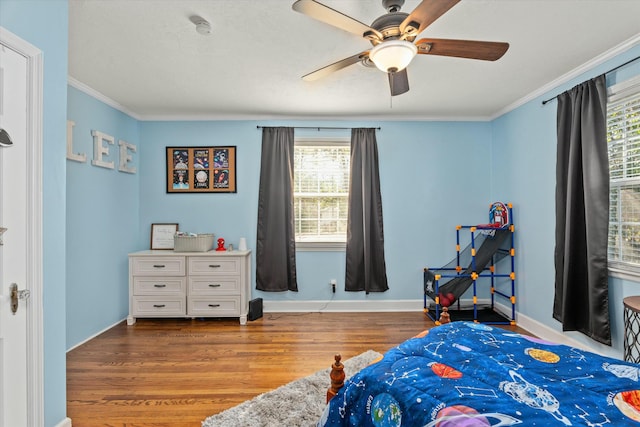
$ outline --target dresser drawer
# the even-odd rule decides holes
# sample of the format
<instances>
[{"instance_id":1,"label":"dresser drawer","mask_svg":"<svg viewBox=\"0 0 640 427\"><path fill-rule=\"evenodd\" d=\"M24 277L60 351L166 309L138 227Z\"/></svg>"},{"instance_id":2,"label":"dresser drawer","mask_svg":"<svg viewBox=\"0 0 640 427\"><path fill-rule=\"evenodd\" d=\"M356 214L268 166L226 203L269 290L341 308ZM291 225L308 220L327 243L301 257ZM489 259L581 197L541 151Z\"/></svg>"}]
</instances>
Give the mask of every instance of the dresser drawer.
<instances>
[{"instance_id":1,"label":"dresser drawer","mask_svg":"<svg viewBox=\"0 0 640 427\"><path fill-rule=\"evenodd\" d=\"M185 310L185 297L177 296L173 297L169 296L160 296L156 297L152 296L134 296L132 300L132 306L133 316L163 317L184 316Z\"/></svg>"},{"instance_id":2,"label":"dresser drawer","mask_svg":"<svg viewBox=\"0 0 640 427\"><path fill-rule=\"evenodd\" d=\"M191 297L188 299L187 310L187 314L196 317L211 317L240 316L240 296L227 296L205 297L201 297Z\"/></svg>"},{"instance_id":3,"label":"dresser drawer","mask_svg":"<svg viewBox=\"0 0 640 427\"><path fill-rule=\"evenodd\" d=\"M186 277L134 277L133 282L133 291L134 295L156 295L175 294L184 295L186 287Z\"/></svg>"},{"instance_id":4,"label":"dresser drawer","mask_svg":"<svg viewBox=\"0 0 640 427\"><path fill-rule=\"evenodd\" d=\"M132 274L135 276L183 276L186 274L185 261L185 257L178 256L164 257L160 256L158 257L136 257L132 259Z\"/></svg>"},{"instance_id":5,"label":"dresser drawer","mask_svg":"<svg viewBox=\"0 0 640 427\"><path fill-rule=\"evenodd\" d=\"M227 275L240 274L241 259L234 257L228 257L190 257L188 269L190 275L205 275L220 274Z\"/></svg>"},{"instance_id":6,"label":"dresser drawer","mask_svg":"<svg viewBox=\"0 0 640 427\"><path fill-rule=\"evenodd\" d=\"M189 277L188 284L189 287L188 292L189 295L216 295L220 294L233 295L240 295L240 280L238 276L218 276L204 277L196 276L194 277Z\"/></svg>"}]
</instances>

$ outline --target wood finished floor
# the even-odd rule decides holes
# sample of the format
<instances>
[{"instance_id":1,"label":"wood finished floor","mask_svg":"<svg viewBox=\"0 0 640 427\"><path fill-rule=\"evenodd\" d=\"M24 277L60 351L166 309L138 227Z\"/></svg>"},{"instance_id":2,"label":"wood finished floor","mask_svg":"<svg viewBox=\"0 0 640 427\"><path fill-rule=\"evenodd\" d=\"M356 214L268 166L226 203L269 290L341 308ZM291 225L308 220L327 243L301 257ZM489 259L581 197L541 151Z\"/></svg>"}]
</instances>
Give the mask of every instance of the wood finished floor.
<instances>
[{"instance_id":1,"label":"wood finished floor","mask_svg":"<svg viewBox=\"0 0 640 427\"><path fill-rule=\"evenodd\" d=\"M376 313L268 313L262 318L242 326L234 319L139 319L135 325L128 326L123 322L84 344L67 353L67 413L75 427L107 426L112 427L199 427L205 418L294 380L330 366L335 353L340 353L344 360L370 349L383 353L401 342L435 325L420 312ZM519 327L504 327L524 333Z\"/></svg>"}]
</instances>

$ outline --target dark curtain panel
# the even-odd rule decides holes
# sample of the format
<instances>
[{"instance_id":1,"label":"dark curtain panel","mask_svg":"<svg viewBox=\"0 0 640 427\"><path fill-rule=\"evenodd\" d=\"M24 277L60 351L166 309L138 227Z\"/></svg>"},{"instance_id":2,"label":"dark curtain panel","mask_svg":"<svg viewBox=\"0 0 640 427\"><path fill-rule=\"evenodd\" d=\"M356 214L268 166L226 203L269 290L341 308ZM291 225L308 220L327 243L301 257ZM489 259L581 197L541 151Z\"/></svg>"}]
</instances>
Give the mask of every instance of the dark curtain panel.
<instances>
[{"instance_id":1,"label":"dark curtain panel","mask_svg":"<svg viewBox=\"0 0 640 427\"><path fill-rule=\"evenodd\" d=\"M555 294L553 312L554 318L563 324L563 331L578 331L604 344L611 345L611 338L609 317L607 254L609 206L609 172L606 133L606 87L605 76L603 75L583 83L558 96L557 131L556 199Z\"/></svg>"},{"instance_id":2,"label":"dark curtain panel","mask_svg":"<svg viewBox=\"0 0 640 427\"><path fill-rule=\"evenodd\" d=\"M352 129L351 140L351 178L349 193L349 206L346 251L346 271L345 290L350 291L383 292L388 290L384 252L382 205L379 180L378 157L375 129Z\"/></svg>"},{"instance_id":3,"label":"dark curtain panel","mask_svg":"<svg viewBox=\"0 0 640 427\"><path fill-rule=\"evenodd\" d=\"M295 252L295 234L293 188L294 166L294 128L263 128L258 213L256 259L256 289L263 291L297 291L296 263Z\"/></svg>"}]
</instances>

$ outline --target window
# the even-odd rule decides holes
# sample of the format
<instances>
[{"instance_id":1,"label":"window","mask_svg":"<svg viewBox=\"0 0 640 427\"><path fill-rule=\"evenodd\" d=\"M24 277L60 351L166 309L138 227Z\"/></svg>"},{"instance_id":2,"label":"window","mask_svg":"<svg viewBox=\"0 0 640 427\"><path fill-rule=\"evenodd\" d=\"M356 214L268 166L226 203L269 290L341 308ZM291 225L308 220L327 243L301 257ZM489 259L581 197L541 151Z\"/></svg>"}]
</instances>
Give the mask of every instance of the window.
<instances>
[{"instance_id":1,"label":"window","mask_svg":"<svg viewBox=\"0 0 640 427\"><path fill-rule=\"evenodd\" d=\"M608 255L610 270L614 273L629 274L633 276L640 276L640 76L633 79L614 86L609 89L607 112L607 137L610 173L610 201Z\"/></svg>"},{"instance_id":2,"label":"window","mask_svg":"<svg viewBox=\"0 0 640 427\"><path fill-rule=\"evenodd\" d=\"M348 212L349 179L350 169L350 140L296 140L294 158L294 186L295 228L297 247L301 249L345 249Z\"/></svg>"}]
</instances>

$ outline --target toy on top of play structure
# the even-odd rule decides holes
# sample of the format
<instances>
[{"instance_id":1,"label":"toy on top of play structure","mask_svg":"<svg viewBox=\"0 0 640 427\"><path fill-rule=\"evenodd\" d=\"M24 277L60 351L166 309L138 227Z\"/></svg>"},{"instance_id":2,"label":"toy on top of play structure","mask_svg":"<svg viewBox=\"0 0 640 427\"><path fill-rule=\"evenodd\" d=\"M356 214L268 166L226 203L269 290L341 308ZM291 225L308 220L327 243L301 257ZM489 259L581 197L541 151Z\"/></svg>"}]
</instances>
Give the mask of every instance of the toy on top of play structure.
<instances>
[{"instance_id":1,"label":"toy on top of play structure","mask_svg":"<svg viewBox=\"0 0 640 427\"><path fill-rule=\"evenodd\" d=\"M456 257L440 268L424 268L424 313L438 324L443 323L441 316L444 307L445 320L472 320L476 322L515 325L515 270L514 227L512 217L512 205L496 202L489 206L489 223L485 224L456 226ZM481 307L478 302L478 280L482 279L490 279L490 300ZM510 319L495 309L495 296L507 298L511 304L511 314ZM503 274L496 273L496 263L509 256L511 263L511 272ZM469 230L470 243L461 251L460 238L460 230ZM471 308L464 308L460 298L472 287ZM510 293L497 289L506 287L505 283L510 284ZM435 307L435 317L430 312L430 305ZM432 300L433 304L428 304L427 297ZM457 303L457 309L453 311L452 306Z\"/></svg>"},{"instance_id":2,"label":"toy on top of play structure","mask_svg":"<svg viewBox=\"0 0 640 427\"><path fill-rule=\"evenodd\" d=\"M501 202L495 202L490 206L489 215L490 223L486 224L480 224L476 226L479 228L504 228L510 226L510 212L512 208L511 204L508 204L508 206Z\"/></svg>"}]
</instances>

